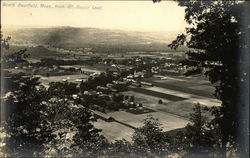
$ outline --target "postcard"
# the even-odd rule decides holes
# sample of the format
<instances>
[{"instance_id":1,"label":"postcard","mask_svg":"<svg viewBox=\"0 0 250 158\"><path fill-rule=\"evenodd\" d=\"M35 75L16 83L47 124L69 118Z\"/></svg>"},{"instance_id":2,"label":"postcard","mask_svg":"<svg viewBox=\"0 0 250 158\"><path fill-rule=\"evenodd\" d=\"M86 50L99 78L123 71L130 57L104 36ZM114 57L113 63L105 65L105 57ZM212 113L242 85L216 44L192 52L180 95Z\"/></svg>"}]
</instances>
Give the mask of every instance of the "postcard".
<instances>
[{"instance_id":1,"label":"postcard","mask_svg":"<svg viewBox=\"0 0 250 158\"><path fill-rule=\"evenodd\" d=\"M184 157L248 157L249 153L249 21L249 3L244 1L184 1L144 0L132 1L82 0L70 1L62 0L54 1L40 0L34 1L26 0L2 0L1 5L1 144L0 157Z\"/></svg>"}]
</instances>

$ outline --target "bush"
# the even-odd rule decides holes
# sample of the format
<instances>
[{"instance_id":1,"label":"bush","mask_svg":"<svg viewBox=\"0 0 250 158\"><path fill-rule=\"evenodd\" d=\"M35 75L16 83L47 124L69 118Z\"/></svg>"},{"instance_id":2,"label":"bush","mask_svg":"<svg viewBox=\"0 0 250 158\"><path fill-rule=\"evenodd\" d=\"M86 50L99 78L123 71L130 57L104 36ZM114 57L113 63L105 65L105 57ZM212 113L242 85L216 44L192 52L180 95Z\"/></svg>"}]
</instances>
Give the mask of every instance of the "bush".
<instances>
[{"instance_id":1,"label":"bush","mask_svg":"<svg viewBox=\"0 0 250 158\"><path fill-rule=\"evenodd\" d=\"M163 104L163 101L160 99L158 102L158 104Z\"/></svg>"}]
</instances>

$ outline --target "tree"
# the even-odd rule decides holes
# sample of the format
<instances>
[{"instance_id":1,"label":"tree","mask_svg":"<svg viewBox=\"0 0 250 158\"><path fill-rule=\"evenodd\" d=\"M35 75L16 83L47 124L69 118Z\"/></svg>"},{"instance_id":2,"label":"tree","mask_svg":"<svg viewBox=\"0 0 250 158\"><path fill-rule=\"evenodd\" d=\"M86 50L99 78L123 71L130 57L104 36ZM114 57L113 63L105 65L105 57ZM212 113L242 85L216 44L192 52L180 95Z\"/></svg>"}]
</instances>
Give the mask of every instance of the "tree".
<instances>
[{"instance_id":1,"label":"tree","mask_svg":"<svg viewBox=\"0 0 250 158\"><path fill-rule=\"evenodd\" d=\"M186 33L178 35L176 39L169 46L174 49L184 45L191 49L187 53L189 57L186 61L182 61L183 65L191 66L195 66L196 70L200 68L205 69L205 73L206 75L212 83L217 83L215 94L216 97L222 101L222 105L219 109L213 108L211 110L215 117L213 121L219 125L221 133L222 152L226 155L227 148L227 144L231 144L239 148L241 156L247 156L249 152L249 135L247 134L249 130L249 112L249 103L246 98L249 94L249 67L248 63L249 55L249 42L247 43L249 36L249 19L247 19L245 15L249 15L249 3L245 2L229 1L178 1L178 5L185 8L185 20L189 25L186 29ZM158 0L154 0L154 2L158 2Z\"/></svg>"},{"instance_id":2,"label":"tree","mask_svg":"<svg viewBox=\"0 0 250 158\"><path fill-rule=\"evenodd\" d=\"M39 84L38 78L24 77L17 75L13 75L11 79L12 79L12 84L13 86L10 94L5 103L8 108L11 109L9 114L7 117L7 131L10 136L7 140L7 144L9 148L18 153L24 156L31 156L32 152L40 150L42 148L43 144L48 142L53 138L52 129L48 120L47 111L48 109L46 105L46 101L48 97L46 89Z\"/></svg>"},{"instance_id":3,"label":"tree","mask_svg":"<svg viewBox=\"0 0 250 158\"><path fill-rule=\"evenodd\" d=\"M9 49L9 40L12 38L9 36L6 38L5 39L2 33L2 31L0 32L1 42L1 50L4 49Z\"/></svg>"},{"instance_id":4,"label":"tree","mask_svg":"<svg viewBox=\"0 0 250 158\"><path fill-rule=\"evenodd\" d=\"M169 142L170 138L169 137L163 130L160 123L159 123L158 119L154 118L150 115L144 120L144 126L143 126L140 128L136 129L133 135L132 139L139 155L143 156L145 154L153 154L160 156L164 156L169 154L169 149L168 151L169 146Z\"/></svg>"},{"instance_id":5,"label":"tree","mask_svg":"<svg viewBox=\"0 0 250 158\"><path fill-rule=\"evenodd\" d=\"M4 110L8 109L9 112L5 111L6 120L6 133L10 136L6 138L6 145L4 150L8 149L10 155L0 152L0 156L19 156L23 157L42 156L65 156L68 152L73 153L71 152L77 153L81 144L87 144L89 148L91 147L92 151L100 148L102 143L105 143L105 138L99 135L100 130L94 128L92 123L96 120L88 109L81 106L76 105L68 99L63 99L76 93L78 93L78 89L76 88L76 84L67 82L63 83L51 83L49 90L40 84L38 77L32 77L22 73L16 74L6 73L4 77L8 77L6 81L8 85L4 87L4 91L0 92L8 93L7 97L3 101L5 108ZM18 55L9 55L7 60L14 61L23 57ZM71 147L72 143L78 146L78 148ZM68 136L69 133L72 136ZM1 150L3 149L1 145Z\"/></svg>"},{"instance_id":6,"label":"tree","mask_svg":"<svg viewBox=\"0 0 250 158\"><path fill-rule=\"evenodd\" d=\"M77 127L77 132L74 136L73 138L74 142L73 146L78 146L81 150L85 151L82 153L85 154L87 158L89 154L94 157L95 154L103 149L104 149L107 144L107 141L104 136L103 136L98 133L102 131L101 130L94 127L93 122L97 120L96 119L93 115L88 109L84 108L79 108L81 109L76 109L71 117L73 122L74 122L76 129Z\"/></svg>"},{"instance_id":7,"label":"tree","mask_svg":"<svg viewBox=\"0 0 250 158\"><path fill-rule=\"evenodd\" d=\"M123 101L124 95L120 94L116 95L117 94L113 94L113 99L115 103L119 103Z\"/></svg>"},{"instance_id":8,"label":"tree","mask_svg":"<svg viewBox=\"0 0 250 158\"><path fill-rule=\"evenodd\" d=\"M48 91L51 97L52 96L62 98L71 98L73 94L78 94L79 90L76 83L71 83L73 82L64 81L66 82L51 82L49 85Z\"/></svg>"},{"instance_id":9,"label":"tree","mask_svg":"<svg viewBox=\"0 0 250 158\"><path fill-rule=\"evenodd\" d=\"M7 120L7 132L10 136L6 141L8 149L11 149L11 153L16 152L17 155L26 157L35 156L65 156L66 153L76 153L81 151L94 153L94 151L99 150L106 143L106 139L103 136L99 135L100 130L95 128L92 123L96 120L88 109L82 106L76 105L68 99L69 100L62 100L60 95L50 95L49 91L40 85L39 78L27 77L13 75L11 78L11 83L12 87L8 87L11 93L5 103L9 107L11 107L11 112Z\"/></svg>"},{"instance_id":10,"label":"tree","mask_svg":"<svg viewBox=\"0 0 250 158\"><path fill-rule=\"evenodd\" d=\"M21 64L25 64L29 63L24 59L26 58L30 55L29 54L25 54L27 50L28 49L23 49L13 53L9 54L5 54L3 53L2 55L2 51L5 52L3 51L10 48L9 42L11 38L10 36L9 36L5 38L4 37L2 33L3 32L0 32L1 40L1 61L4 67L14 67L21 63Z\"/></svg>"},{"instance_id":11,"label":"tree","mask_svg":"<svg viewBox=\"0 0 250 158\"><path fill-rule=\"evenodd\" d=\"M210 124L209 121L208 117L204 116L205 109L204 109L198 104L193 108L194 112L190 115L190 119L191 123L190 123L185 127L184 134L184 138L182 143L184 150L188 153L186 153L185 157L205 157L203 158L214 157L215 155L219 155L218 149L219 149L218 145L219 140L218 142L219 137L217 132L213 125Z\"/></svg>"}]
</instances>

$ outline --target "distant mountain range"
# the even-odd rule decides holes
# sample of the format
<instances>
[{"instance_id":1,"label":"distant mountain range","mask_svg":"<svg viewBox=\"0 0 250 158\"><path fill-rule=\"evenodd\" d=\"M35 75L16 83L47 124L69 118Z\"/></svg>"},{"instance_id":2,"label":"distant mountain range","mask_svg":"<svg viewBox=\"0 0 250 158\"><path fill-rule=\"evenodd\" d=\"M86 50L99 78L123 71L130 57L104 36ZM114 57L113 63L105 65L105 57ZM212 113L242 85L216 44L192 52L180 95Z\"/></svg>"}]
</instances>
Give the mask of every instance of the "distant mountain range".
<instances>
[{"instance_id":1,"label":"distant mountain range","mask_svg":"<svg viewBox=\"0 0 250 158\"><path fill-rule=\"evenodd\" d=\"M44 45L56 47L69 48L89 47L110 48L118 48L130 50L143 51L167 51L171 49L167 45L173 40L175 39L179 32L145 32L116 30L93 28L86 28L64 27L42 27L38 28L20 27L3 27L2 32L6 35L11 36L11 40L10 43L14 45L24 45L31 46ZM179 51L185 50L187 48L183 47Z\"/></svg>"}]
</instances>

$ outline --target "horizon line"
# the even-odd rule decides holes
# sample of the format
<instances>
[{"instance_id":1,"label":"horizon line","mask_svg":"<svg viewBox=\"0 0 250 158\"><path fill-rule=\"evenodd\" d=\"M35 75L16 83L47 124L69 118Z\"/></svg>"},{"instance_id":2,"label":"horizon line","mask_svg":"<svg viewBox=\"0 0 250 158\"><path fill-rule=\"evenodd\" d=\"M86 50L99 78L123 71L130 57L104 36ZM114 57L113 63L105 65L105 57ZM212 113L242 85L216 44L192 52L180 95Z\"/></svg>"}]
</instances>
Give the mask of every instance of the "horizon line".
<instances>
[{"instance_id":1,"label":"horizon line","mask_svg":"<svg viewBox=\"0 0 250 158\"><path fill-rule=\"evenodd\" d=\"M8 29L8 27L25 28L64 28L62 27L67 28L87 28L107 30L115 30L120 31L137 32L162 32L169 33L171 32L178 33L176 32L181 33L185 31L186 30L178 30L168 31L170 30L163 31L165 30L145 29L134 28L130 29L118 28L99 27L93 27L87 26L83 27L79 26L61 25L21 25L5 24L1 24L1 30L4 29Z\"/></svg>"}]
</instances>

